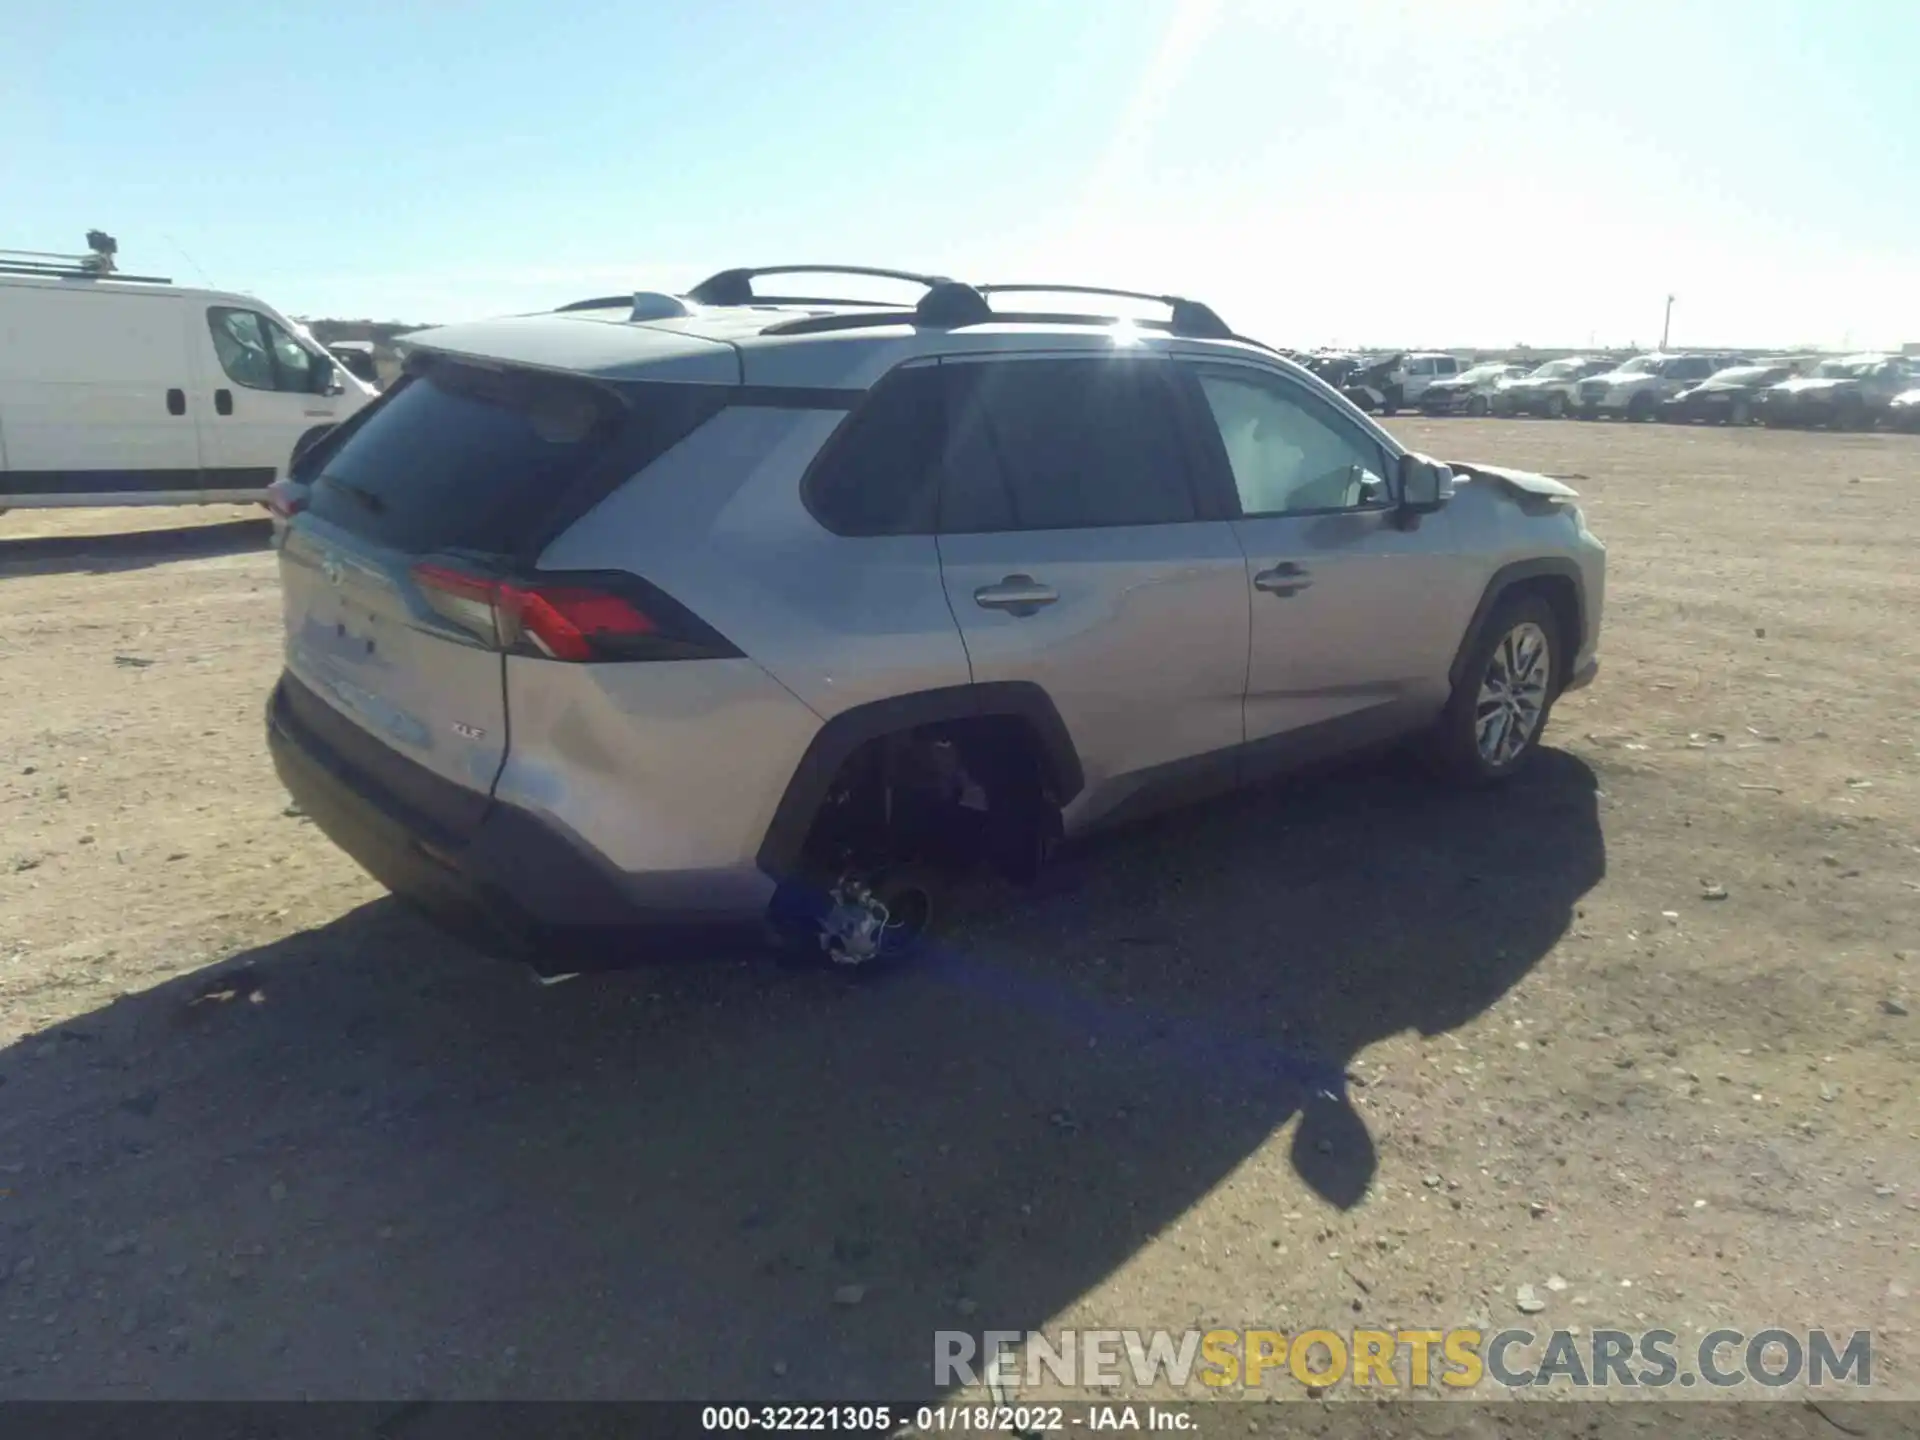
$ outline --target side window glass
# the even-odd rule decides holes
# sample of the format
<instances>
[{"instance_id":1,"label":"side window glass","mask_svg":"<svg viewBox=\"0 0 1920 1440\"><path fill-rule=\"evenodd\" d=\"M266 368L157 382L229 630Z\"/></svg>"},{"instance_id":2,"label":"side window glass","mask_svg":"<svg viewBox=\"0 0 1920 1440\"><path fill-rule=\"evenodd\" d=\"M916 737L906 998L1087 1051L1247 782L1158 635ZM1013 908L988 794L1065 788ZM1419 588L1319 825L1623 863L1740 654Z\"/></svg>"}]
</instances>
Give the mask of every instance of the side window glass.
<instances>
[{"instance_id":1,"label":"side window glass","mask_svg":"<svg viewBox=\"0 0 1920 1440\"><path fill-rule=\"evenodd\" d=\"M321 375L316 371L321 362L286 330L271 320L260 317L260 321L266 331L273 354L276 374L276 389L305 394L316 393L321 387Z\"/></svg>"},{"instance_id":2,"label":"side window glass","mask_svg":"<svg viewBox=\"0 0 1920 1440\"><path fill-rule=\"evenodd\" d=\"M1456 359L1449 357L1442 357L1435 362L1438 373L1444 375L1454 375L1458 372Z\"/></svg>"},{"instance_id":3,"label":"side window glass","mask_svg":"<svg viewBox=\"0 0 1920 1440\"><path fill-rule=\"evenodd\" d=\"M880 382L829 444L805 486L805 499L818 520L832 532L849 537L931 533L934 519L936 462L945 427L940 371L928 366L899 371Z\"/></svg>"},{"instance_id":4,"label":"side window glass","mask_svg":"<svg viewBox=\"0 0 1920 1440\"><path fill-rule=\"evenodd\" d=\"M1433 360L1425 358L1415 358L1407 362L1406 366L1407 374L1415 376L1425 376L1433 373Z\"/></svg>"},{"instance_id":5,"label":"side window glass","mask_svg":"<svg viewBox=\"0 0 1920 1440\"><path fill-rule=\"evenodd\" d=\"M1384 455L1370 438L1357 434L1285 392L1278 383L1242 372L1201 371L1199 383L1221 436L1243 513L1254 516L1350 509L1385 500Z\"/></svg>"},{"instance_id":6,"label":"side window glass","mask_svg":"<svg viewBox=\"0 0 1920 1440\"><path fill-rule=\"evenodd\" d=\"M946 532L1065 529L1179 523L1198 518L1172 392L1156 361L1090 359L1062 361L1010 361L942 366L948 385L947 439L944 454L940 528Z\"/></svg>"},{"instance_id":7,"label":"side window glass","mask_svg":"<svg viewBox=\"0 0 1920 1440\"><path fill-rule=\"evenodd\" d=\"M233 383L249 389L269 391L278 389L274 362L260 316L251 311L212 306L208 312L208 322L216 355L225 374Z\"/></svg>"}]
</instances>

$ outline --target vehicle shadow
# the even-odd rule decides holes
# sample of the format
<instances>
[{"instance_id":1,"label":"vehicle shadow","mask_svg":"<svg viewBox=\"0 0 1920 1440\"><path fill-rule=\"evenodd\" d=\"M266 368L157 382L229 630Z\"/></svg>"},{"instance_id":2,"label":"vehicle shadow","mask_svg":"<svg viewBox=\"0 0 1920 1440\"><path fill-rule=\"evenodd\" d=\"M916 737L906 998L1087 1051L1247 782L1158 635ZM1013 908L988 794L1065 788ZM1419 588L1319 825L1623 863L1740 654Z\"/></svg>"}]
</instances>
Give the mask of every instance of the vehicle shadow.
<instances>
[{"instance_id":1,"label":"vehicle shadow","mask_svg":"<svg viewBox=\"0 0 1920 1440\"><path fill-rule=\"evenodd\" d=\"M1070 860L1047 893L975 908L953 944L920 964L865 981L751 961L657 967L540 990L515 969L480 963L388 901L117 1002L0 1052L0 1395L204 1398L930 1398L935 1329L1038 1328L1111 1275L1298 1117L1290 1149L1299 1178L1330 1206L1357 1206L1376 1177L1378 1142L1349 1098L1348 1065L1367 1045L1404 1031L1433 1036L1483 1013L1551 948L1605 868L1593 773L1568 754L1545 752L1528 780L1496 794L1446 792L1383 768L1238 797L1123 833Z\"/></svg>"},{"instance_id":2,"label":"vehicle shadow","mask_svg":"<svg viewBox=\"0 0 1920 1440\"><path fill-rule=\"evenodd\" d=\"M272 542L272 521L265 517L198 525L78 536L58 535L0 539L0 576L61 573L110 573L193 559L220 557L268 549Z\"/></svg>"}]
</instances>

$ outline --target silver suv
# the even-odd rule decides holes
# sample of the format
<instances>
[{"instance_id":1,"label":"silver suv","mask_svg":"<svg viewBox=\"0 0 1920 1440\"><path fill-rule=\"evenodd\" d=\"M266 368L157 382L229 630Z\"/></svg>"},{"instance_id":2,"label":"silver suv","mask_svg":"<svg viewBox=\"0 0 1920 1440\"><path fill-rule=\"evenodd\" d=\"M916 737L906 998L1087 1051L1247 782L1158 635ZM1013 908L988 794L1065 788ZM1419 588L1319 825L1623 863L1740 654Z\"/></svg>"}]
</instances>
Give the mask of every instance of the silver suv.
<instances>
[{"instance_id":1,"label":"silver suv","mask_svg":"<svg viewBox=\"0 0 1920 1440\"><path fill-rule=\"evenodd\" d=\"M1326 385L1191 301L1061 286L983 286L846 266L723 271L681 297L647 293L413 335L406 376L305 455L276 496L287 666L269 704L269 743L284 784L322 829L381 881L487 948L559 975L746 928L855 964L910 947L931 915L930 877L986 865L1030 878L1056 841L1332 754L1413 737L1444 772L1476 783L1506 778L1535 748L1556 697L1595 675L1605 559L1567 488L1548 477L1416 456ZM772 276L882 275L920 288L918 303L887 306L761 292ZM1114 300L1163 306L1166 319L1114 319Z\"/></svg>"}]
</instances>

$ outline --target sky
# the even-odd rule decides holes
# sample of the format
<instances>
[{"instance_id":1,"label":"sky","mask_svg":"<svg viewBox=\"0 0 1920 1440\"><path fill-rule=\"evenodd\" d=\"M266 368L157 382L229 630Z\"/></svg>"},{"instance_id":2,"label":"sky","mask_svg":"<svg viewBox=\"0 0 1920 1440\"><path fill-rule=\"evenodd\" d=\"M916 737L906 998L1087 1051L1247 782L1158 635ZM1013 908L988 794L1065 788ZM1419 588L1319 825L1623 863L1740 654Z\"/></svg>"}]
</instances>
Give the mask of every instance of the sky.
<instances>
[{"instance_id":1,"label":"sky","mask_svg":"<svg viewBox=\"0 0 1920 1440\"><path fill-rule=\"evenodd\" d=\"M1207 300L1239 330L1277 345L1530 346L1654 345L1672 294L1671 345L1894 347L1920 337L1920 6L1897 0L1147 0L462 0L185 0L164 9L125 0L0 5L0 247L77 252L91 227L116 235L123 269L249 292L297 316L444 322L539 309L591 295L682 288L728 265L826 261L894 266L978 280L1104 283Z\"/></svg>"}]
</instances>

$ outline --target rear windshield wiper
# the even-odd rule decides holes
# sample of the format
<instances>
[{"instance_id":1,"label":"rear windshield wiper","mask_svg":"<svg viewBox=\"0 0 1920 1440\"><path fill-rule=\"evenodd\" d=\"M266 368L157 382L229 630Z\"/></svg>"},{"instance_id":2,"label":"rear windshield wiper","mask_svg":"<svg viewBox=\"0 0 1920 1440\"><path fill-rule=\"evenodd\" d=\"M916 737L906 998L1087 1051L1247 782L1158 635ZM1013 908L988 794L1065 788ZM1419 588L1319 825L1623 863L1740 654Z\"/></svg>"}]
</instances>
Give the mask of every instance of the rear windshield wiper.
<instances>
[{"instance_id":1,"label":"rear windshield wiper","mask_svg":"<svg viewBox=\"0 0 1920 1440\"><path fill-rule=\"evenodd\" d=\"M323 473L318 482L341 490L353 498L371 513L382 514L386 509L385 502L376 493L328 474Z\"/></svg>"}]
</instances>

